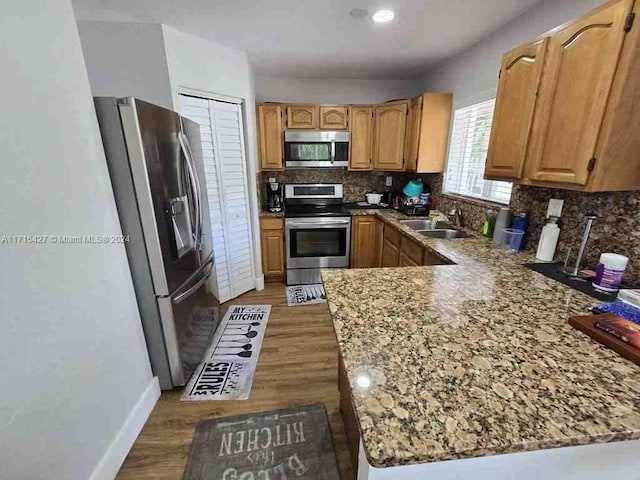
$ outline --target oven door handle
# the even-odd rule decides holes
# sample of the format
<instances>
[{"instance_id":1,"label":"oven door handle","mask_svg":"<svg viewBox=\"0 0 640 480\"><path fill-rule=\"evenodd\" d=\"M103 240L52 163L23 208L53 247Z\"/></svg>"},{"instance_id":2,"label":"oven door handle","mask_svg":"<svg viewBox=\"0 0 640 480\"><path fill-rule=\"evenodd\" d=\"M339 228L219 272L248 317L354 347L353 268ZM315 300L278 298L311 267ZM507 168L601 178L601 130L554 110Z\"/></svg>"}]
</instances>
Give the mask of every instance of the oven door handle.
<instances>
[{"instance_id":1,"label":"oven door handle","mask_svg":"<svg viewBox=\"0 0 640 480\"><path fill-rule=\"evenodd\" d=\"M285 225L288 227L295 228L309 228L313 229L322 228L332 228L330 227L349 225L351 222L347 220L337 221L329 223L319 223L315 224L311 223L295 222L289 222Z\"/></svg>"}]
</instances>

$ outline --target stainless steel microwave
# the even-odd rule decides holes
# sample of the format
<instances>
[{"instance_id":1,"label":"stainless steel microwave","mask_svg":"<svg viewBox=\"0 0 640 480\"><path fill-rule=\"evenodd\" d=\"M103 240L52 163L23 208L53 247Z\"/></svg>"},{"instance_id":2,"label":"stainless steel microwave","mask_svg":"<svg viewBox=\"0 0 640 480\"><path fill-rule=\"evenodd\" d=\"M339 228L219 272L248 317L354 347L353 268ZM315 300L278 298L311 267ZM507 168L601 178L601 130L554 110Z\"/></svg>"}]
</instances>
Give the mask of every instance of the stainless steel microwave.
<instances>
[{"instance_id":1,"label":"stainless steel microwave","mask_svg":"<svg viewBox=\"0 0 640 480\"><path fill-rule=\"evenodd\" d=\"M285 134L285 167L290 168L318 167L331 168L348 168L349 142L349 133L342 131L297 131L287 130Z\"/></svg>"}]
</instances>

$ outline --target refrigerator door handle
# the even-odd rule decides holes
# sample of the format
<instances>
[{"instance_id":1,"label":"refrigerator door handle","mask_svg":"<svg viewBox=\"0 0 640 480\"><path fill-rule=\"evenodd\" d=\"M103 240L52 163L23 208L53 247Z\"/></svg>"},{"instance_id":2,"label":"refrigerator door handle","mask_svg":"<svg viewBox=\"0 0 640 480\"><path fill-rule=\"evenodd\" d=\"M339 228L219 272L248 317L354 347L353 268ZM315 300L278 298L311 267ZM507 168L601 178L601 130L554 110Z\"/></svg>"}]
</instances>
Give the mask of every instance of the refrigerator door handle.
<instances>
[{"instance_id":1,"label":"refrigerator door handle","mask_svg":"<svg viewBox=\"0 0 640 480\"><path fill-rule=\"evenodd\" d=\"M198 175L192 159L191 151L189 147L188 140L183 132L180 132L179 137L180 145L184 155L192 191L193 191L195 199L195 220L194 237L196 249L200 249L202 240L202 215L201 204L202 200Z\"/></svg>"},{"instance_id":2,"label":"refrigerator door handle","mask_svg":"<svg viewBox=\"0 0 640 480\"><path fill-rule=\"evenodd\" d=\"M213 268L213 260L211 257L203 267L196 272L196 274L200 275L204 272L203 276L194 284L187 289L176 295L172 297L172 302L177 305L186 299L190 296L202 286L208 280L211 275ZM187 284L191 281L193 277L192 277L184 284Z\"/></svg>"}]
</instances>

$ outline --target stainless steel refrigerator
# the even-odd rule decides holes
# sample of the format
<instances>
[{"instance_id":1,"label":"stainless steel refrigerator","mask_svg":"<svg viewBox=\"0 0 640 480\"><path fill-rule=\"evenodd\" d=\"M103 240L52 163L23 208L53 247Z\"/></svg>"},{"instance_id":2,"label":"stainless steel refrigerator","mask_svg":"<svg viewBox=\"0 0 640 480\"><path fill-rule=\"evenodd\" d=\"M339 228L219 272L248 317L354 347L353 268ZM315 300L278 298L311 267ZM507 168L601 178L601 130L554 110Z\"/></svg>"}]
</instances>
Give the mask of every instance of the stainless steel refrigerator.
<instances>
[{"instance_id":1,"label":"stainless steel refrigerator","mask_svg":"<svg viewBox=\"0 0 640 480\"><path fill-rule=\"evenodd\" d=\"M218 302L209 292L208 285L214 264L210 225L200 144L200 132L198 124L182 117L176 112L132 98L96 97L94 101L123 234L127 237L126 248L153 373L158 376L162 389L170 389L185 384L207 347L216 327L212 311Z\"/></svg>"}]
</instances>

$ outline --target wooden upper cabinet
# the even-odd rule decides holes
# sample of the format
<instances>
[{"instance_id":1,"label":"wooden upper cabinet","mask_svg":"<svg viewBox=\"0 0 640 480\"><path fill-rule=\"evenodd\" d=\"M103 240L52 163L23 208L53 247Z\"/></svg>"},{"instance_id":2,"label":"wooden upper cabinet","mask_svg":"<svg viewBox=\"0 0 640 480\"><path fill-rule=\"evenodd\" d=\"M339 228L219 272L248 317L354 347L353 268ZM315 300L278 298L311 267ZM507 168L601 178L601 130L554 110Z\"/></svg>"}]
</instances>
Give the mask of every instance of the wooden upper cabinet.
<instances>
[{"instance_id":1,"label":"wooden upper cabinet","mask_svg":"<svg viewBox=\"0 0 640 480\"><path fill-rule=\"evenodd\" d=\"M373 107L363 106L365 107L353 106L349 110L349 123L350 131L349 154L349 170L372 170L372 165L371 159L373 124Z\"/></svg>"},{"instance_id":2,"label":"wooden upper cabinet","mask_svg":"<svg viewBox=\"0 0 640 480\"><path fill-rule=\"evenodd\" d=\"M374 107L374 132L373 155L373 166L375 170L394 171L402 171L404 167L405 136L407 119L408 105L408 101L400 101L377 106Z\"/></svg>"},{"instance_id":3,"label":"wooden upper cabinet","mask_svg":"<svg viewBox=\"0 0 640 480\"><path fill-rule=\"evenodd\" d=\"M495 178L518 179L522 177L541 75L548 42L548 37L530 44L519 47L507 53L503 56L500 72L497 96L485 171L485 178Z\"/></svg>"},{"instance_id":4,"label":"wooden upper cabinet","mask_svg":"<svg viewBox=\"0 0 640 480\"><path fill-rule=\"evenodd\" d=\"M405 170L415 172L417 169L418 151L420 132L420 126L423 96L419 96L410 100L409 105L409 109L407 121L405 141Z\"/></svg>"},{"instance_id":5,"label":"wooden upper cabinet","mask_svg":"<svg viewBox=\"0 0 640 480\"><path fill-rule=\"evenodd\" d=\"M320 106L319 109L320 121L319 128L329 130L346 130L348 126L348 107L344 106Z\"/></svg>"},{"instance_id":6,"label":"wooden upper cabinet","mask_svg":"<svg viewBox=\"0 0 640 480\"><path fill-rule=\"evenodd\" d=\"M287 129L317 129L319 124L319 107L316 105L289 105L286 107L287 115Z\"/></svg>"},{"instance_id":7,"label":"wooden upper cabinet","mask_svg":"<svg viewBox=\"0 0 640 480\"><path fill-rule=\"evenodd\" d=\"M529 158L528 178L533 181L585 185L594 166L596 150L625 36L625 24L634 0L622 0L609 3L562 27L551 36L534 120ZM639 85L636 79L636 99Z\"/></svg>"},{"instance_id":8,"label":"wooden upper cabinet","mask_svg":"<svg viewBox=\"0 0 640 480\"><path fill-rule=\"evenodd\" d=\"M412 157L411 162L408 156L406 162L416 166L415 171L419 173L444 173L444 165L446 161L449 144L449 132L451 125L451 113L453 106L453 93L425 93L420 96L420 109L416 109L416 119L414 129L418 133L411 145L410 153Z\"/></svg>"},{"instance_id":9,"label":"wooden upper cabinet","mask_svg":"<svg viewBox=\"0 0 640 480\"><path fill-rule=\"evenodd\" d=\"M281 105L265 104L263 105L258 105L258 113L257 117L258 127L259 151L260 165L262 170L281 170L284 168L283 159L283 139L282 116L282 109Z\"/></svg>"}]
</instances>

